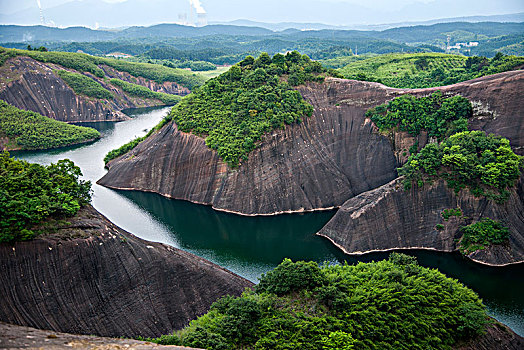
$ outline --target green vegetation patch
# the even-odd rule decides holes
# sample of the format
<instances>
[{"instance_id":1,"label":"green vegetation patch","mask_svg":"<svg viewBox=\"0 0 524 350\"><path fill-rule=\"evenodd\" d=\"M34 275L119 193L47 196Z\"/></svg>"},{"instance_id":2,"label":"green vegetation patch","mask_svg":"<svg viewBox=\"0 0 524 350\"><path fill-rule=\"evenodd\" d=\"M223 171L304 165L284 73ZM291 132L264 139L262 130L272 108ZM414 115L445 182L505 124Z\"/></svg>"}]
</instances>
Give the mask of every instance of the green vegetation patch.
<instances>
[{"instance_id":1,"label":"green vegetation patch","mask_svg":"<svg viewBox=\"0 0 524 350\"><path fill-rule=\"evenodd\" d=\"M459 243L459 249L462 254L467 255L478 250L482 250L491 245L496 244L502 244L508 241L510 234L509 229L499 222L488 218L482 218L480 221L463 227L462 230L463 235Z\"/></svg>"},{"instance_id":2,"label":"green vegetation patch","mask_svg":"<svg viewBox=\"0 0 524 350\"><path fill-rule=\"evenodd\" d=\"M6 150L0 156L0 242L8 242L32 239L37 233L31 229L49 217L65 217L75 215L82 206L90 202L91 198L91 182L78 179L82 174L80 169L71 161L67 159L59 161L55 164L44 166L13 159Z\"/></svg>"},{"instance_id":3,"label":"green vegetation patch","mask_svg":"<svg viewBox=\"0 0 524 350\"><path fill-rule=\"evenodd\" d=\"M121 60L97 57L96 60L98 64L103 64L111 67L119 71L126 72L136 77L142 77L156 82L160 84L166 82L174 82L186 87L191 90L203 84L206 79L198 74L182 69L172 68L160 65L147 63L138 63Z\"/></svg>"},{"instance_id":4,"label":"green vegetation patch","mask_svg":"<svg viewBox=\"0 0 524 350\"><path fill-rule=\"evenodd\" d=\"M414 136L419 135L422 130L428 131L428 136L437 138L441 140L445 137L457 132L467 130L468 122L468 118L472 116L472 106L469 100L459 95L445 98L440 91L438 91L426 97L417 97L407 94L396 98L386 103L370 109L366 112L366 117L370 118L382 132L397 128L402 131L406 131Z\"/></svg>"},{"instance_id":5,"label":"green vegetation patch","mask_svg":"<svg viewBox=\"0 0 524 350\"><path fill-rule=\"evenodd\" d=\"M300 85L307 81L322 81L328 73L318 62L314 62L295 51L285 55L277 54L271 58L268 54L263 53L256 59L250 56L230 68L228 72L210 80L203 86L182 100L170 113L170 117L176 122L179 129L185 132L191 132L206 138L206 145L217 151L219 156L232 167L237 167L243 159L247 159L248 154L254 149L264 133L296 122L300 123L303 117L312 115L313 109L292 86Z\"/></svg>"},{"instance_id":6,"label":"green vegetation patch","mask_svg":"<svg viewBox=\"0 0 524 350\"><path fill-rule=\"evenodd\" d=\"M141 137L138 137L132 140L118 148L110 151L105 155L104 160L105 164L114 159L120 156L125 154L133 149L141 142L148 138L152 134L160 129L172 119L167 115L162 121L153 128L145 135Z\"/></svg>"},{"instance_id":7,"label":"green vegetation patch","mask_svg":"<svg viewBox=\"0 0 524 350\"><path fill-rule=\"evenodd\" d=\"M180 96L159 92L155 92L146 87L139 85L123 81L119 79L111 79L110 82L111 84L120 88L125 92L132 95L140 97L147 98L156 99L161 101L166 104L175 104L179 102L181 98Z\"/></svg>"},{"instance_id":8,"label":"green vegetation patch","mask_svg":"<svg viewBox=\"0 0 524 350\"><path fill-rule=\"evenodd\" d=\"M514 56L507 56L499 53L491 59L477 56L468 58L464 56L433 53L425 53L421 54L387 54L351 63L339 70L342 75L349 79L380 82L388 86L399 88L420 88L433 87L451 84L501 72L517 69L524 64L524 57Z\"/></svg>"},{"instance_id":9,"label":"green vegetation patch","mask_svg":"<svg viewBox=\"0 0 524 350\"><path fill-rule=\"evenodd\" d=\"M100 137L100 133L96 130L92 128L77 126L54 120L31 111L22 110L10 105L4 101L0 100L0 135L6 135L9 139L14 140L14 144L10 145L13 149L19 148L24 149L45 149L61 147L95 139Z\"/></svg>"},{"instance_id":10,"label":"green vegetation patch","mask_svg":"<svg viewBox=\"0 0 524 350\"><path fill-rule=\"evenodd\" d=\"M514 186L521 173L524 163L524 158L513 152L507 139L492 134L488 135L482 131L468 131L455 134L439 144L432 143L425 146L419 153L411 155L405 165L398 169L399 175L405 175L404 185L408 188L413 184L422 186L425 180L431 181L437 177L446 180L448 186L457 192L467 187L474 196L485 196L500 202L506 200L509 194L508 189Z\"/></svg>"},{"instance_id":11,"label":"green vegetation patch","mask_svg":"<svg viewBox=\"0 0 524 350\"><path fill-rule=\"evenodd\" d=\"M64 80L68 86L72 88L76 94L82 94L91 97L99 99L113 99L114 97L112 93L108 90L103 87L100 83L85 75L79 73L71 72L64 70L55 70L54 72Z\"/></svg>"},{"instance_id":12,"label":"green vegetation patch","mask_svg":"<svg viewBox=\"0 0 524 350\"><path fill-rule=\"evenodd\" d=\"M444 209L441 214L445 221L446 221L450 220L448 219L454 216L457 217L462 217L463 213L461 209L460 208L456 208L454 209Z\"/></svg>"},{"instance_id":13,"label":"green vegetation patch","mask_svg":"<svg viewBox=\"0 0 524 350\"><path fill-rule=\"evenodd\" d=\"M106 164L110 161L120 156L125 154L133 149L141 142L146 139L149 135L150 133L146 134L148 135L142 137L138 137L132 140L118 148L110 151L111 152L108 152L104 158L104 163Z\"/></svg>"},{"instance_id":14,"label":"green vegetation patch","mask_svg":"<svg viewBox=\"0 0 524 350\"><path fill-rule=\"evenodd\" d=\"M457 342L474 338L482 333L488 321L484 306L476 293L455 280L448 278L437 270L420 267L414 258L406 255L393 253L388 260L354 265L325 265L321 267L312 262L293 262L287 259L275 269L262 276L254 291L247 291L239 298L227 296L214 303L208 313L191 322L186 328L172 335L168 335L152 340L162 344L171 344L210 349L433 349L449 349Z\"/></svg>"}]
</instances>

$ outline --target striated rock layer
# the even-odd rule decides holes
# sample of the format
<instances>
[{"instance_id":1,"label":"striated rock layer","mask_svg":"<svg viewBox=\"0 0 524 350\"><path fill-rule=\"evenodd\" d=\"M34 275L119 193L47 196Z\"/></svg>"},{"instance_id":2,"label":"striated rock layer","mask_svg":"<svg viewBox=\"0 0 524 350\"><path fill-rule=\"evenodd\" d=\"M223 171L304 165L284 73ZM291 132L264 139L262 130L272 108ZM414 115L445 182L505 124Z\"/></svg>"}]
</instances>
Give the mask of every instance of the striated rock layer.
<instances>
[{"instance_id":1,"label":"striated rock layer","mask_svg":"<svg viewBox=\"0 0 524 350\"><path fill-rule=\"evenodd\" d=\"M186 350L198 350L198 349L179 346L171 346L161 345L145 341L140 341L132 339L98 337L91 335L79 335L64 333L59 333L47 330L43 330L27 327L8 324L0 322L0 349L51 349L55 350L62 349L102 350L117 349L122 349L145 350L151 349Z\"/></svg>"},{"instance_id":2,"label":"striated rock layer","mask_svg":"<svg viewBox=\"0 0 524 350\"><path fill-rule=\"evenodd\" d=\"M68 122L119 121L129 119L121 110L129 108L144 107L162 105L160 101L129 96L102 79L85 73L103 85L102 86L115 94L115 98L110 100L97 99L77 94L53 71L62 69L73 71L55 64L43 63L27 57L19 56L8 60L0 69L0 99L5 101L21 109L30 110L60 121ZM172 93L187 94L186 89L173 83L158 84L142 78L136 78L134 83L146 86L155 91ZM130 76L114 70L106 70L111 73L110 77L119 77L127 81L131 80Z\"/></svg>"},{"instance_id":3,"label":"striated rock layer","mask_svg":"<svg viewBox=\"0 0 524 350\"><path fill-rule=\"evenodd\" d=\"M403 160L401 149L408 148L415 141L396 136L392 140L377 133L371 122L365 118L365 110L405 93L424 95L440 89L446 94L460 94L472 100L475 106L475 115L471 122L472 127L499 134L509 139L517 153L524 154L524 120L520 115L524 108L524 71L512 71L444 87L412 90L391 88L375 83L329 78L323 84L311 83L299 88L300 94L314 106L314 115L303 122L266 134L260 145L238 169L232 170L217 156L216 152L206 147L203 139L197 136L180 132L173 121L127 154L108 163L109 171L98 183L111 188L156 192L164 196L209 205L216 209L247 215L264 215L315 210L338 207L354 196L385 184L397 177L396 168ZM419 139L420 148L427 140L423 135Z\"/></svg>"},{"instance_id":4,"label":"striated rock layer","mask_svg":"<svg viewBox=\"0 0 524 350\"><path fill-rule=\"evenodd\" d=\"M457 249L457 240L461 238L460 227L485 217L500 221L510 229L510 238L508 243L500 245L493 245L486 249L477 251L468 256L471 260L491 265L504 265L524 261L524 177L521 177L516 189L512 190L509 198L504 204L498 204L485 198L477 198L470 194L468 190L462 190L457 194L447 187L444 180L439 180L430 185L425 184L423 188L415 187L408 191L404 190L401 177L379 188L361 194L347 201L327 224L317 234L325 237L349 254L360 254L373 251L414 248L435 249L441 251L453 251ZM460 217L451 216L447 222L442 216L442 210L460 208L464 215ZM438 231L437 224L443 225L444 229Z\"/></svg>"},{"instance_id":5,"label":"striated rock layer","mask_svg":"<svg viewBox=\"0 0 524 350\"><path fill-rule=\"evenodd\" d=\"M226 294L238 295L247 287L252 287L252 283L208 261L191 254L163 244L144 241L118 228L90 206L81 210L75 217L64 222L59 221L52 226L60 227L52 233L31 241L0 245L0 321L19 325L70 333L120 337L152 337L168 334L187 325L189 321L206 312L215 300Z\"/></svg>"}]
</instances>

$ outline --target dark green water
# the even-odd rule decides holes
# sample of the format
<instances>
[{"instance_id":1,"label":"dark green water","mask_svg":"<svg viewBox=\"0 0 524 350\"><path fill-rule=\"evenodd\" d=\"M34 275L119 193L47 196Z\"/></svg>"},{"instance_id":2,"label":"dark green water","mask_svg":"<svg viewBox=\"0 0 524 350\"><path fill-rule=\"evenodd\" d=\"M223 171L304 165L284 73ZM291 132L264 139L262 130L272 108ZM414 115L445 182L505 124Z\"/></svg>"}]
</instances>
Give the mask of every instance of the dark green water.
<instances>
[{"instance_id":1,"label":"dark green water","mask_svg":"<svg viewBox=\"0 0 524 350\"><path fill-rule=\"evenodd\" d=\"M111 220L124 229L144 239L161 242L195 253L253 281L261 274L273 268L285 258L333 262L350 262L379 260L387 257L388 253L376 253L355 257L345 255L325 239L314 235L333 215L335 211L263 217L246 217L215 211L209 207L186 202L167 199L159 195L134 191L115 191L94 184L105 172L102 159L107 152L138 136L142 136L162 119L169 108L128 111L133 120L117 123L87 123L102 132L102 139L87 145L42 152L17 152L15 156L34 162L46 164L68 157L81 167L85 177L93 182L93 205ZM524 336L524 264L498 268L488 267L473 263L458 254L450 254L419 250L405 251L417 257L421 265L435 268L473 288L484 300L490 314L519 333Z\"/></svg>"}]
</instances>

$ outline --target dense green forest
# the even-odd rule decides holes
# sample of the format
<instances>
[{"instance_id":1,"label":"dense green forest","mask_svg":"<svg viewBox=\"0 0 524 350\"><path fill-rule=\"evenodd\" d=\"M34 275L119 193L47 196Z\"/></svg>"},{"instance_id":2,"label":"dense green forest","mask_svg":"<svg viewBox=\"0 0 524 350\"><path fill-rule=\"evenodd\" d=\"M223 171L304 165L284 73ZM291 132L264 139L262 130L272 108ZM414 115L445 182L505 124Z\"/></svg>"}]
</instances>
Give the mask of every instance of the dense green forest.
<instances>
[{"instance_id":1,"label":"dense green forest","mask_svg":"<svg viewBox=\"0 0 524 350\"><path fill-rule=\"evenodd\" d=\"M44 166L13 159L7 151L0 154L0 242L11 242L31 239L40 233L37 226L49 217L66 217L75 215L82 206L90 202L91 198L91 182L80 180L81 170L69 160L61 160L54 164Z\"/></svg>"},{"instance_id":2,"label":"dense green forest","mask_svg":"<svg viewBox=\"0 0 524 350\"><path fill-rule=\"evenodd\" d=\"M161 83L168 81L177 83L190 89L200 86L206 79L200 75L181 69L172 68L164 66L146 63L127 62L127 61L87 55L81 53L59 52L50 52L32 51L0 48L0 63L4 63L7 58L17 56L27 56L39 61L58 64L64 67L76 70L80 72L88 72L103 79L106 75L101 67L105 65L120 71L128 73L136 77L143 77Z\"/></svg>"},{"instance_id":3,"label":"dense green forest","mask_svg":"<svg viewBox=\"0 0 524 350\"><path fill-rule=\"evenodd\" d=\"M350 79L379 82L391 87L402 88L420 88L446 85L468 80L483 76L521 68L524 66L524 57L506 56L500 53L491 59L484 57L467 57L463 56L431 53L417 54L402 54L398 53L378 56L352 62L339 70L344 77ZM332 59L331 64L335 63Z\"/></svg>"},{"instance_id":4,"label":"dense green forest","mask_svg":"<svg viewBox=\"0 0 524 350\"><path fill-rule=\"evenodd\" d=\"M272 57L264 53L256 59L250 56L231 68L228 72L208 81L205 85L181 101L173 110L170 115L180 130L197 134L206 137L206 145L218 152L219 156L231 166L236 167L256 147L256 143L265 132L297 122L312 114L313 108L303 100L299 92L291 88L307 81L322 81L328 71L317 62L313 61L295 51L284 55L278 54Z\"/></svg>"},{"instance_id":5,"label":"dense green forest","mask_svg":"<svg viewBox=\"0 0 524 350\"><path fill-rule=\"evenodd\" d=\"M64 80L68 86L72 88L76 94L82 94L91 97L101 99L111 99L115 96L108 90L103 87L100 83L85 75L79 73L71 72L64 70L55 70L55 73L61 77Z\"/></svg>"},{"instance_id":6,"label":"dense green forest","mask_svg":"<svg viewBox=\"0 0 524 350\"><path fill-rule=\"evenodd\" d=\"M372 120L381 132L397 129L408 132L414 136L419 135L422 130L428 131L428 136L441 140L445 137L458 132L467 130L468 120L472 115L473 109L469 100L459 95L451 97L444 97L440 91L424 97L417 97L407 94L394 99L384 104L371 108L366 112L366 116Z\"/></svg>"},{"instance_id":7,"label":"dense green forest","mask_svg":"<svg viewBox=\"0 0 524 350\"><path fill-rule=\"evenodd\" d=\"M510 188L514 187L524 167L524 158L513 152L507 139L480 131L465 131L453 135L439 144L433 143L428 144L418 153L411 155L405 165L399 169L399 175L405 176L404 184L409 188L413 185L422 187L425 182L431 182L438 178L444 179L449 187L458 192L466 187L474 196L485 196L501 202L508 198Z\"/></svg>"},{"instance_id":8,"label":"dense green forest","mask_svg":"<svg viewBox=\"0 0 524 350\"><path fill-rule=\"evenodd\" d=\"M459 341L467 341L481 334L489 321L481 301L475 293L454 279L448 278L437 270L425 268L418 265L415 258L402 254L392 253L388 260L352 265L324 265L320 267L315 262L296 262L286 259L275 269L263 275L253 291L248 290L239 298L227 296L214 303L208 313L191 322L186 328L172 335L166 335L153 340L162 344L175 344L208 349L329 349L449 349Z\"/></svg>"},{"instance_id":9,"label":"dense green forest","mask_svg":"<svg viewBox=\"0 0 524 350\"><path fill-rule=\"evenodd\" d=\"M146 98L158 99L159 100L166 104L175 104L180 101L181 97L177 95L168 94L160 92L154 92L146 87L139 85L123 81L119 79L111 79L110 82L111 84L120 88L125 92L131 95Z\"/></svg>"},{"instance_id":10,"label":"dense green forest","mask_svg":"<svg viewBox=\"0 0 524 350\"><path fill-rule=\"evenodd\" d=\"M265 132L296 122L301 122L302 118L312 115L313 108L302 99L299 92L291 87L310 81L323 81L324 77L330 73L317 62L312 61L306 56L294 51L285 55L277 54L271 58L267 53L261 54L257 59L249 56L219 76L208 81L204 85L182 100L168 115L167 120L174 120L180 130L197 134L206 138L206 146L216 150L219 156L232 167L237 167L256 146L257 142ZM138 144L143 138L132 141L119 149L111 152L105 158L106 162L128 151Z\"/></svg>"},{"instance_id":11,"label":"dense green forest","mask_svg":"<svg viewBox=\"0 0 524 350\"><path fill-rule=\"evenodd\" d=\"M0 135L7 137L10 141L5 147L8 149L45 149L61 147L78 143L89 141L100 137L100 133L96 130L91 128L72 125L52 119L31 111L22 110L8 104L0 99Z\"/></svg>"}]
</instances>

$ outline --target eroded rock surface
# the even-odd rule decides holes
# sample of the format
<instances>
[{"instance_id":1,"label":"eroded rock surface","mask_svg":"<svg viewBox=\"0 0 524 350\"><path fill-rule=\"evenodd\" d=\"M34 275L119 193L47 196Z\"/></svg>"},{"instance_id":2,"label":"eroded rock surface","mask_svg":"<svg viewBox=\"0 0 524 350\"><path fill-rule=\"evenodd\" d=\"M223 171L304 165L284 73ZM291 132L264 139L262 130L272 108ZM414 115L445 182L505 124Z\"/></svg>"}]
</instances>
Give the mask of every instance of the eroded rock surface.
<instances>
[{"instance_id":1,"label":"eroded rock surface","mask_svg":"<svg viewBox=\"0 0 524 350\"><path fill-rule=\"evenodd\" d=\"M445 94L461 94L475 102L477 112L471 122L472 127L499 134L509 139L517 153L524 154L524 124L521 112L524 108L524 71L512 71L440 88L410 90L389 88L381 84L341 79L329 78L322 84L312 83L299 88L300 94L314 106L314 115L303 122L266 134L260 145L238 169L233 170L220 160L216 153L205 146L204 139L194 135L180 132L173 121L127 154L108 163L109 171L98 183L108 187L156 192L167 197L211 205L216 209L248 215L263 215L314 210L338 207L350 198L385 184L397 177L396 168L405 158L400 151L415 140L404 142L401 136L392 140L377 133L371 122L365 118L365 110L405 93L424 95L440 89ZM421 138L419 148L428 140Z\"/></svg>"},{"instance_id":2,"label":"eroded rock surface","mask_svg":"<svg viewBox=\"0 0 524 350\"><path fill-rule=\"evenodd\" d=\"M485 217L500 221L511 230L508 244L493 245L486 249L472 253L468 257L478 262L493 265L504 265L524 261L524 178L520 179L516 189L512 190L509 198L504 204L498 204L485 198L476 198L464 189L457 194L447 187L444 180L439 180L430 185L425 184L422 188L415 187L407 192L402 185L402 177L380 187L362 194L347 201L327 224L319 231L319 235L326 237L349 254L358 254L374 251L408 248L424 248L450 252L457 249L457 240L461 238L460 227ZM460 208L464 214L459 217L451 217L446 221L442 216L442 210ZM438 230L437 224L445 226L442 230Z\"/></svg>"},{"instance_id":3,"label":"eroded rock surface","mask_svg":"<svg viewBox=\"0 0 524 350\"><path fill-rule=\"evenodd\" d=\"M252 283L200 257L163 244L144 241L120 229L91 207L85 207L73 218L52 225L58 229L31 241L0 245L0 320L9 323L69 333L119 337L155 337L183 328L189 321L206 312L215 300L226 294L238 295L247 287L252 287Z\"/></svg>"},{"instance_id":4,"label":"eroded rock surface","mask_svg":"<svg viewBox=\"0 0 524 350\"><path fill-rule=\"evenodd\" d=\"M198 349L179 346L165 346L154 343L129 339L100 337L88 335L80 335L56 332L47 330L42 330L29 327L19 326L0 322L0 348L5 349L72 349L90 349L94 350L127 349L141 350L154 349L187 350L198 350Z\"/></svg>"},{"instance_id":5,"label":"eroded rock surface","mask_svg":"<svg viewBox=\"0 0 524 350\"><path fill-rule=\"evenodd\" d=\"M129 119L121 110L129 108L144 107L162 105L160 101L129 96L102 79L91 75L90 76L115 95L115 99L105 100L97 99L77 94L53 71L66 68L50 63L43 63L27 57L20 56L8 60L0 69L0 98L18 108L33 111L54 119L66 122L119 121ZM170 92L174 91L186 93L182 88L176 89L170 84L162 85L142 79L137 79L136 83L150 87L155 87L155 91Z\"/></svg>"}]
</instances>

